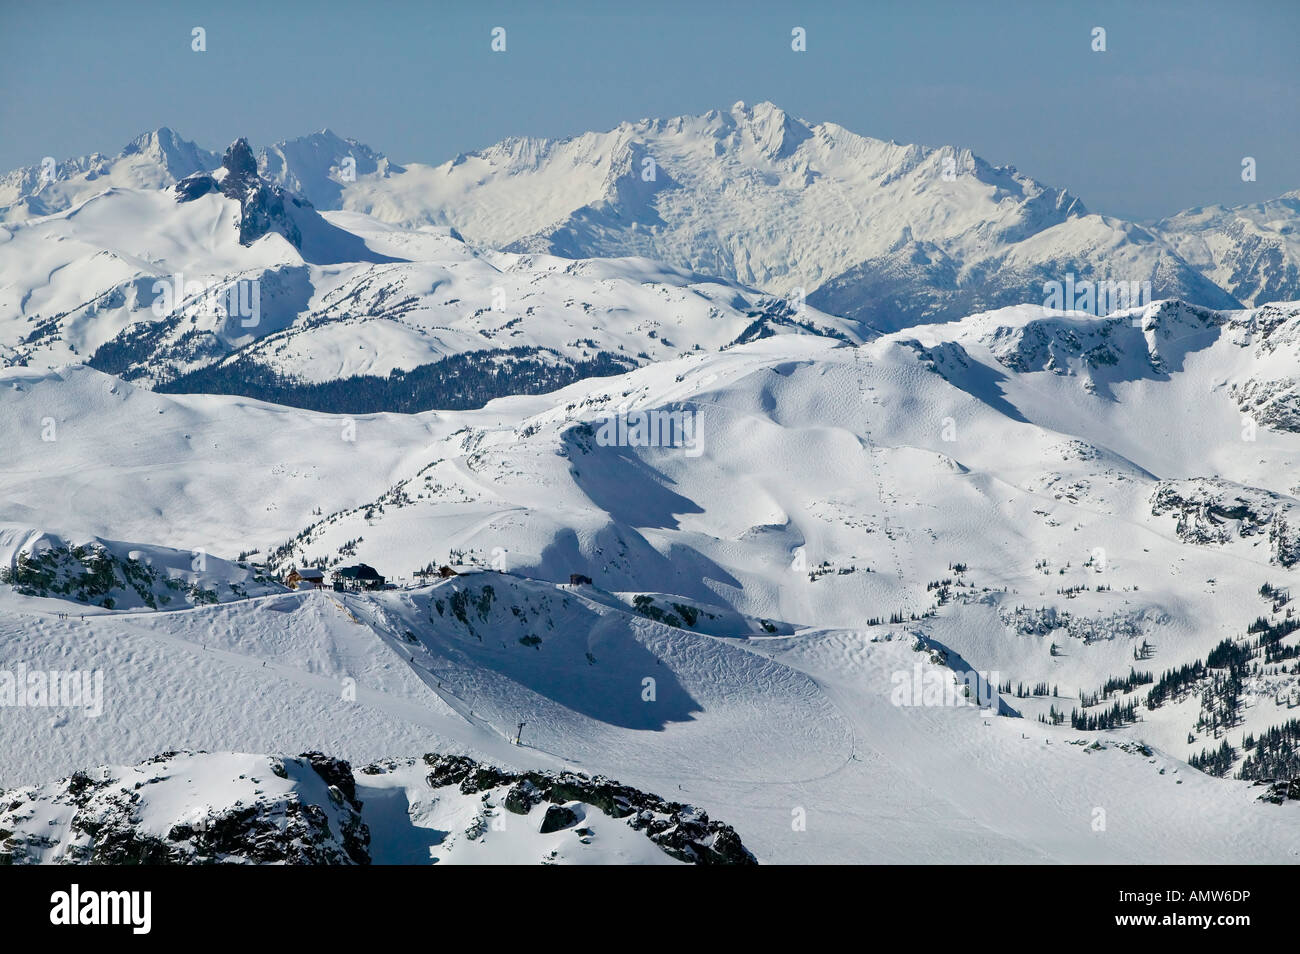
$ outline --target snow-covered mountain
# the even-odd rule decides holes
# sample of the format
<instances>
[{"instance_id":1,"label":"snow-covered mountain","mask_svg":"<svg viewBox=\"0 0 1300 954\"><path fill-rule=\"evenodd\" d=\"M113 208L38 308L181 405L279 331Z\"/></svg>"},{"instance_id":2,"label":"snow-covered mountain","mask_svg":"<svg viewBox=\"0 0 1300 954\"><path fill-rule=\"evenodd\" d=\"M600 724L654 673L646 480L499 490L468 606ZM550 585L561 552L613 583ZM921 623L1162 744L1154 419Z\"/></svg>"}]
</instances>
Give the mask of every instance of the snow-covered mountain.
<instances>
[{"instance_id":1,"label":"snow-covered mountain","mask_svg":"<svg viewBox=\"0 0 1300 954\"><path fill-rule=\"evenodd\" d=\"M21 222L33 217L64 211L109 188L164 189L195 173L216 171L223 157L183 138L166 126L138 136L113 158L99 153L60 161L53 157L0 176L0 223ZM323 209L339 208L340 183L359 175L385 174L390 168L389 160L353 139L343 139L327 129L311 134L256 149L256 166L265 178Z\"/></svg>"},{"instance_id":2,"label":"snow-covered mountain","mask_svg":"<svg viewBox=\"0 0 1300 954\"><path fill-rule=\"evenodd\" d=\"M831 123L813 124L789 115L772 103L736 104L730 110L634 123L565 140L513 139L434 167L408 163L403 173L360 177L343 191L343 206L404 226L446 225L485 245L577 257L639 255L730 278L785 297L800 288L822 310L868 322L882 330L954 318L988 308L1045 300L1043 284L1067 279L1151 282L1151 298L1177 297L1212 307L1232 307L1237 300L1195 271L1153 233L1136 224L1088 213L1078 198L954 147L931 148L870 139Z\"/></svg>"},{"instance_id":3,"label":"snow-covered mountain","mask_svg":"<svg viewBox=\"0 0 1300 954\"><path fill-rule=\"evenodd\" d=\"M257 151L258 169L264 177L292 192L301 195L319 209L338 209L342 207L343 188L358 177L384 177L404 170L386 157L354 139L340 137L327 128L319 132L289 140L282 140Z\"/></svg>"},{"instance_id":4,"label":"snow-covered mountain","mask_svg":"<svg viewBox=\"0 0 1300 954\"><path fill-rule=\"evenodd\" d=\"M1300 742L1300 301L1265 301L1288 290L1289 205L1182 216L1148 228L1087 213L1074 197L956 150L898 146L739 103L729 112L637 123L564 141L513 140L438 167L403 165L327 131L259 150L239 139L218 157L159 132L128 155L70 163L52 187L10 177L0 251L0 783L0 861L556 862L1294 862ZM361 561L379 570L387 588L288 591L290 567L335 573ZM1096 279L1144 283L1182 296L1111 309L1073 295ZM1043 304L1047 282L1066 285L1062 301Z\"/></svg>"},{"instance_id":5,"label":"snow-covered mountain","mask_svg":"<svg viewBox=\"0 0 1300 954\"><path fill-rule=\"evenodd\" d=\"M448 229L401 230L357 213L319 213L308 201L258 174L252 148L241 139L230 146L216 171L190 173L169 190L109 189L64 212L8 226L0 239L0 358L4 364L50 368L77 360L153 387L256 395L288 403L356 410L416 410L483 402L500 394L545 390L590 374L608 373L700 349L712 350L762 335L820 333L860 342L860 325L730 283L641 259L582 261L473 248ZM362 402L349 405L331 385L361 375L345 389Z\"/></svg>"},{"instance_id":6,"label":"snow-covered mountain","mask_svg":"<svg viewBox=\"0 0 1300 954\"><path fill-rule=\"evenodd\" d=\"M1215 206L1190 210L1155 223L1153 230L1189 264L1242 302L1251 304L1300 299L1300 193L1299 189L1265 202L1230 208Z\"/></svg>"},{"instance_id":7,"label":"snow-covered mountain","mask_svg":"<svg viewBox=\"0 0 1300 954\"><path fill-rule=\"evenodd\" d=\"M168 188L189 174L215 168L221 157L182 138L169 128L161 127L136 138L115 157L98 154L59 161L52 157L0 176L0 223L15 223L63 211L107 190L121 188L152 190Z\"/></svg>"},{"instance_id":8,"label":"snow-covered mountain","mask_svg":"<svg viewBox=\"0 0 1300 954\"><path fill-rule=\"evenodd\" d=\"M474 245L572 258L642 257L800 301L879 330L957 318L994 307L1047 301L1046 283L1117 281L1145 286L1143 302L1171 296L1216 309L1296 298L1293 196L1236 210L1193 210L1149 227L1088 212L1079 198L955 147L932 148L870 139L831 123L810 124L769 103L737 104L729 110L632 123L564 140L512 139L439 165L395 164L380 152L327 130L254 150L262 178L324 211L355 211L406 230L427 226L449 227ZM217 167L220 159L164 129L142 136L113 160L99 155L66 161L46 175L39 165L11 173L0 181L0 222L14 223L67 210L108 187L159 188Z\"/></svg>"}]
</instances>

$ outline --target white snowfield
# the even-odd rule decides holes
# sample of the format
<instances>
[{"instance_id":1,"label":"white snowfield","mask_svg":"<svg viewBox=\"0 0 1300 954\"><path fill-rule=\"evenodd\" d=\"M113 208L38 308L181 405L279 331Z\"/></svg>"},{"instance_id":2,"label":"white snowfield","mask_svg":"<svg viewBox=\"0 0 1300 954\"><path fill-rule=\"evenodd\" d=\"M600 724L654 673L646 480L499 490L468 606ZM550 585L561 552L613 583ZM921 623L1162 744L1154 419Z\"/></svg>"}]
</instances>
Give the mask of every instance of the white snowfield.
<instances>
[{"instance_id":1,"label":"white snowfield","mask_svg":"<svg viewBox=\"0 0 1300 954\"><path fill-rule=\"evenodd\" d=\"M360 213L290 208L290 218L303 236L300 248L275 231L244 247L239 240L240 204L216 192L179 203L171 190L113 187L85 198L68 210L0 228L0 364L50 368L89 361L141 384L152 385L237 358L249 365L308 384L364 375L386 376L471 352L517 349L540 351L551 360L590 360L603 353L632 366L729 345L750 328L771 299L749 287L642 258L572 260L547 254L516 254L472 247L448 228L400 229ZM829 332L856 342L863 340L860 324L803 306L792 332ZM220 296L243 289L243 307L231 308Z\"/></svg>"},{"instance_id":2,"label":"white snowfield","mask_svg":"<svg viewBox=\"0 0 1300 954\"><path fill-rule=\"evenodd\" d=\"M1294 717L1300 682L1293 663L1260 667L1243 684L1241 721L1220 736L1198 726L1200 693L1185 693L1112 732L1038 722L1133 668L1161 673L1198 660L1260 617L1278 624L1291 608L1259 593L1295 584L1300 483L1300 305L1222 312L1164 302L1102 319L1026 305L900 332L857 346L821 337L785 335L670 360L544 395L499 399L476 411L343 418L214 395L159 395L83 367L0 371L0 514L11 568L31 535L118 541L144 555L202 549L239 574L238 553L273 566L367 562L401 584L446 562L467 571L431 585L363 594L274 594L181 610L109 609L0 590L0 670L103 672L103 714L39 705L0 707L0 786L27 784L105 763L127 765L173 748L288 754L314 749L354 762L455 751L506 766L579 769L699 806L733 827L761 862L1293 862L1300 858L1296 803L1263 804L1260 786L1191 769L1186 758ZM683 441L619 440L618 417L685 412L691 428ZM950 687L970 670L987 684L1049 684L1058 694L1025 698L1003 691L995 716ZM1141 703L1149 685L1113 698Z\"/></svg>"},{"instance_id":3,"label":"white snowfield","mask_svg":"<svg viewBox=\"0 0 1300 954\"><path fill-rule=\"evenodd\" d=\"M889 642L856 632L822 630L734 648L713 637L674 633L650 621L622 620L596 641L597 663L589 664L568 645L480 647L472 637L421 630L412 663L384 632L350 620L329 594L288 597L297 607L223 607L137 618L100 618L86 624L6 619L5 643L30 660L104 668L109 673L104 716L58 720L31 708L5 713L5 752L21 750L26 774L58 775L105 759L128 762L176 745L292 752L320 742L359 761L383 751L469 749L503 765L614 773L626 783L701 806L733 825L762 862L1098 862L1295 861L1294 810L1255 803L1250 786L1206 777L1159 750L1147 755L1112 740L1014 719L982 716L977 708L897 707L890 700L890 673L923 664L905 632ZM432 833L459 825L435 814L417 773L375 781L376 788L401 784L397 813L378 792L358 792L388 824L404 830L375 861L426 862ZM463 861L537 860L536 845L488 833L483 848ZM177 816L221 800L221 792L198 786ZM642 702L641 672L660 680L662 705ZM530 718L523 747L505 743L517 713ZM520 582L536 599L562 600L562 590ZM281 624L246 619L258 612L283 618ZM355 702L345 693L347 677L356 679ZM602 708L598 718L580 711L594 702ZM658 730L643 723L666 714Z\"/></svg>"}]
</instances>

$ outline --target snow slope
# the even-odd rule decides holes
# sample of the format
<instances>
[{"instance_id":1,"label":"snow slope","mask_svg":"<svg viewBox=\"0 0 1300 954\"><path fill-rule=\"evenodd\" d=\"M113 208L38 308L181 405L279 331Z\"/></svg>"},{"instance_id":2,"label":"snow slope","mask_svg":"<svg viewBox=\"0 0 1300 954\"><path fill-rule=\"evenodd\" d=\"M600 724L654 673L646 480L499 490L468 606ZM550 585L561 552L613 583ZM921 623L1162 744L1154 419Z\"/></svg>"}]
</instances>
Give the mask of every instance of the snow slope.
<instances>
[{"instance_id":1,"label":"snow slope","mask_svg":"<svg viewBox=\"0 0 1300 954\"><path fill-rule=\"evenodd\" d=\"M1293 521L1300 442L1290 416L1300 310L1294 304L1226 314L1168 301L1103 319L1026 305L905 331L856 347L818 336L776 336L465 411L355 418L356 442L343 439L347 419L227 397L158 395L84 368L0 374L0 441L9 448L0 519L30 530L137 540L225 557L254 548L272 565L366 561L400 582L446 562L467 571L427 587L365 594L289 594L174 612L109 613L59 620L54 606L8 603L0 622L5 666L105 672L103 716L33 707L7 710L0 745L14 785L105 762L130 763L171 747L289 753L315 748L357 762L461 751L504 765L598 772L694 804L731 823L761 861L1295 861L1294 805L1262 805L1252 784L1189 769L1186 758L1286 720L1300 696L1293 662L1246 672L1239 723L1224 733L1205 727L1200 688L1147 708L1144 685L1118 696L1138 703L1138 722L1098 733L1038 722L1136 668L1159 672L1194 663L1261 617L1280 625L1295 605L1259 593L1295 583ZM914 672L949 683L974 670L986 686L1049 684L1056 694L1001 693L998 718L969 705L897 705L894 690ZM610 420L637 410L692 412L692 442L654 446L603 441ZM109 457L94 454L103 433L121 434ZM41 441L42 417L55 418L57 440ZM568 586L569 573L590 575L595 586ZM524 720L524 746L508 743Z\"/></svg>"},{"instance_id":2,"label":"snow slope","mask_svg":"<svg viewBox=\"0 0 1300 954\"><path fill-rule=\"evenodd\" d=\"M308 384L418 369L451 356L516 348L544 363L561 364L614 356L615 370L700 349L716 350L748 334L825 332L861 341L860 325L767 297L753 290L642 259L572 261L551 256L474 250L445 228L402 231L357 213L330 213L327 219L282 197L283 215L261 212L277 225L245 245L240 223L252 214L236 199L211 191L181 203L171 191L112 189L62 213L10 227L0 235L0 363L47 368L80 361L153 387L201 370L225 373L236 382L262 375ZM215 180L192 176L186 183Z\"/></svg>"},{"instance_id":3,"label":"snow slope","mask_svg":"<svg viewBox=\"0 0 1300 954\"><path fill-rule=\"evenodd\" d=\"M215 736L228 749L257 739L273 751L296 751L307 737L329 741L356 761L382 746L419 752L456 735L498 764L602 773L617 765L620 779L725 816L762 862L1023 861L1295 861L1294 806L1261 805L1251 785L1203 776L1161 751L1092 734L981 714L975 706L897 706L890 697L898 674L949 672L915 649L905 628L875 633L823 630L727 645L710 636L676 635L630 619L608 630L595 665L575 658L565 642L500 649L420 616L414 663L395 652L389 629L352 622L326 594L264 598L248 605L159 614L137 622L117 615L86 629L55 621L22 620L27 637L10 632L34 667L40 662L93 660L110 674L105 714L97 720L74 713L52 723L47 710L13 709L19 724L6 723L6 748L20 743L44 755L40 770L26 758L27 772L62 773L89 749L112 761L132 762L151 745L201 746ZM376 860L414 862L445 833L468 829L448 847L463 860L515 860L540 854L532 817L506 821L504 838L490 831L502 795L484 813L469 800L432 800L418 779L426 770L399 759L358 780L364 819L376 830L405 832L407 840L381 838ZM674 678L700 705L688 722L667 721L658 731L591 719L574 693L594 679L616 678L641 653L664 687ZM217 779L176 795L161 823L217 808L238 793ZM634 686L593 696L627 714L671 712L680 697L666 691L649 703ZM447 583L427 591L348 601L365 614L399 611L403 600L435 598ZM563 591L525 582L511 599L563 602ZM521 707L528 718L523 747L505 744ZM343 670L356 673L355 703L339 690ZM263 762L241 773L275 787ZM617 834L596 817L596 845ZM290 624L239 619L252 612L294 621ZM223 706L209 695L219 686L240 704ZM429 682L425 660L436 665L444 683Z\"/></svg>"},{"instance_id":4,"label":"snow slope","mask_svg":"<svg viewBox=\"0 0 1300 954\"><path fill-rule=\"evenodd\" d=\"M162 545L229 558L257 546L250 538L275 528L275 537L298 532L304 516L323 508L326 512L381 493L404 470L403 459L419 460L436 417L316 415L239 398L158 395L80 365L54 371L11 369L0 372L0 420L5 434L0 521L28 528Z\"/></svg>"},{"instance_id":5,"label":"snow slope","mask_svg":"<svg viewBox=\"0 0 1300 954\"><path fill-rule=\"evenodd\" d=\"M1300 696L1300 334L1289 196L1243 209L1194 210L1148 227L1088 213L1077 198L957 149L897 145L741 102L727 111L634 123L565 140L513 139L438 166L404 165L327 130L257 150L239 139L220 158L161 128L121 152L11 172L0 191L0 786L36 785L0 799L0 857L42 861L457 862L848 862L1271 862L1300 861L1293 782ZM377 591L286 592L275 581L291 564L334 570L364 560L394 584ZM1047 282L1150 281L1153 301L1117 309L1077 300L1046 308Z\"/></svg>"}]
</instances>

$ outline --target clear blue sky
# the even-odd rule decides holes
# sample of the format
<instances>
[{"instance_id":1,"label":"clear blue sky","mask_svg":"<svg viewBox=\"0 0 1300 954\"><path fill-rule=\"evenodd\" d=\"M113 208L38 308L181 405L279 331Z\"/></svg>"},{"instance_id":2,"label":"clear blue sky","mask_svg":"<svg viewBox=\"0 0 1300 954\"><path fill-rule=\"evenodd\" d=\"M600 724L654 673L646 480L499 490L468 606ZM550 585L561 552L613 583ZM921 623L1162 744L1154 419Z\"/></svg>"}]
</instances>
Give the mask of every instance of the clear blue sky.
<instances>
[{"instance_id":1,"label":"clear blue sky","mask_svg":"<svg viewBox=\"0 0 1300 954\"><path fill-rule=\"evenodd\" d=\"M767 99L810 121L832 120L865 135L931 145L956 144L1078 194L1092 211L1145 219L1202 204L1255 202L1300 187L1300 0L1089 2L765 2L585 2L451 3L381 0L150 2L0 0L0 170L99 150L111 154L140 132L166 124L210 149L243 135L260 144L329 127L404 161L438 162L511 135L566 136L648 116L670 116ZM507 28L507 53L492 54L489 33L494 25ZM1242 183L1239 164L1247 154L1258 161L1258 182ZM807 28L808 52L791 52L790 29ZM190 51L192 27L207 29L207 53ZM1091 52L1092 27L1107 29L1107 53Z\"/></svg>"}]
</instances>

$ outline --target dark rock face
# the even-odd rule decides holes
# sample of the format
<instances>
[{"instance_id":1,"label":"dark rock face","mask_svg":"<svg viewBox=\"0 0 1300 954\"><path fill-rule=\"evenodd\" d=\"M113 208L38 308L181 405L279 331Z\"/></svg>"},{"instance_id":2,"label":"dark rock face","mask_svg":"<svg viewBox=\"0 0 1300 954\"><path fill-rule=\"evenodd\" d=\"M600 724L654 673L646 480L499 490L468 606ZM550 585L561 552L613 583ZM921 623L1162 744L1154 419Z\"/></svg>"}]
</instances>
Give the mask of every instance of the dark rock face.
<instances>
[{"instance_id":1,"label":"dark rock face","mask_svg":"<svg viewBox=\"0 0 1300 954\"><path fill-rule=\"evenodd\" d=\"M600 776L590 777L576 772L511 772L480 764L464 756L445 756L432 753L423 757L432 770L426 779L433 789L456 785L462 793L469 794L509 786L503 801L505 809L516 814L528 814L538 803L550 802L538 831L546 833L575 825L581 817L566 805L576 801L597 808L612 818L625 819L631 829L642 832L670 856L687 863L752 865L757 863L732 827L710 819L704 811L650 794Z\"/></svg>"},{"instance_id":2,"label":"dark rock face","mask_svg":"<svg viewBox=\"0 0 1300 954\"><path fill-rule=\"evenodd\" d=\"M453 784L459 784L472 770L476 764L472 760L462 756L450 756L436 757L436 761L432 761L428 755L424 760L435 769L427 778L428 784L432 787L441 787Z\"/></svg>"},{"instance_id":3,"label":"dark rock face","mask_svg":"<svg viewBox=\"0 0 1300 954\"><path fill-rule=\"evenodd\" d=\"M315 751L300 755L327 784L331 801L343 816L340 826L340 837L348 857L353 863L365 865L370 863L369 848L371 837L368 827L361 819L362 802L357 798L355 780L350 762L333 758ZM320 814L320 819L325 821L325 833L329 832L328 821L317 806L310 806Z\"/></svg>"},{"instance_id":4,"label":"dark rock face","mask_svg":"<svg viewBox=\"0 0 1300 954\"><path fill-rule=\"evenodd\" d=\"M1240 497L1228 503L1222 501L1189 495L1183 496L1176 487L1162 486L1153 494L1152 502L1154 515L1174 512L1177 518L1176 531L1180 538L1194 544L1226 543L1239 533L1244 536L1255 535L1265 520Z\"/></svg>"},{"instance_id":5,"label":"dark rock face","mask_svg":"<svg viewBox=\"0 0 1300 954\"><path fill-rule=\"evenodd\" d=\"M527 815L543 798L543 793L527 779L521 779L511 786L504 801L504 807L513 814Z\"/></svg>"},{"instance_id":6,"label":"dark rock face","mask_svg":"<svg viewBox=\"0 0 1300 954\"><path fill-rule=\"evenodd\" d=\"M200 173L183 179L175 186L176 198L178 202L184 202L191 201L216 190L216 182L210 175Z\"/></svg>"},{"instance_id":7,"label":"dark rock face","mask_svg":"<svg viewBox=\"0 0 1300 954\"><path fill-rule=\"evenodd\" d=\"M1300 562L1300 519L1293 503L1268 490L1235 485L1218 478L1195 478L1183 480L1162 481L1151 496L1153 516L1170 514L1176 517L1175 532L1184 542L1200 545L1225 544L1235 539L1266 535L1272 551L1272 559L1284 567L1291 568Z\"/></svg>"},{"instance_id":8,"label":"dark rock face","mask_svg":"<svg viewBox=\"0 0 1300 954\"><path fill-rule=\"evenodd\" d=\"M369 864L370 831L362 821L350 764L312 752L295 759L268 759L266 766L277 777L288 778L285 763L297 762L295 773L300 779L305 769L313 770L327 786L328 805L308 801L299 787L283 794L259 793L250 801L196 813L170 825L164 837L144 830L143 818L156 785L167 786L178 771L171 752L146 762L155 777L129 787L107 769L92 773L78 772L59 783L39 789L21 789L8 793L0 814L0 865L40 862L40 853L59 844L51 835L21 830L39 803L71 806L73 812L67 828L72 837L69 849L55 861L72 864L167 865L229 863L315 865ZM340 830L331 830L332 817Z\"/></svg>"},{"instance_id":9,"label":"dark rock face","mask_svg":"<svg viewBox=\"0 0 1300 954\"><path fill-rule=\"evenodd\" d=\"M580 816L573 810L564 806L552 804L547 808L539 829L540 833L545 834L561 830L572 826L580 820Z\"/></svg>"},{"instance_id":10,"label":"dark rock face","mask_svg":"<svg viewBox=\"0 0 1300 954\"><path fill-rule=\"evenodd\" d=\"M473 760L463 756L425 756L425 761L434 768L427 780L431 787L443 787L449 785L457 785L462 794L472 794L493 789L514 778L489 766L481 765Z\"/></svg>"},{"instance_id":11,"label":"dark rock face","mask_svg":"<svg viewBox=\"0 0 1300 954\"><path fill-rule=\"evenodd\" d=\"M176 184L175 193L178 202L191 201L216 190L226 197L241 202L241 215L239 224L240 244L247 246L273 231L281 234L297 248L303 246L301 233L288 210L289 206L310 208L309 204L280 187L261 178L258 173L256 158L247 140L241 137L229 146L224 155L222 165L225 172L219 183L216 177L203 173L192 174Z\"/></svg>"},{"instance_id":12,"label":"dark rock face","mask_svg":"<svg viewBox=\"0 0 1300 954\"><path fill-rule=\"evenodd\" d=\"M1280 805L1288 800L1300 801L1300 777L1288 780L1261 780L1255 785L1268 785L1268 790L1259 796L1257 800Z\"/></svg>"},{"instance_id":13,"label":"dark rock face","mask_svg":"<svg viewBox=\"0 0 1300 954\"><path fill-rule=\"evenodd\" d=\"M256 159L246 138L240 138L231 144L224 155L222 165L228 172L227 182L234 180L241 182L247 182L258 178L257 165ZM238 197L233 193L225 190L223 182L223 192L232 197Z\"/></svg>"},{"instance_id":14,"label":"dark rock face","mask_svg":"<svg viewBox=\"0 0 1300 954\"><path fill-rule=\"evenodd\" d=\"M355 779L349 762L326 756L319 752L313 751L300 754L300 758L307 760L315 771L327 784L340 790L353 809L360 810L363 804L356 797Z\"/></svg>"}]
</instances>

